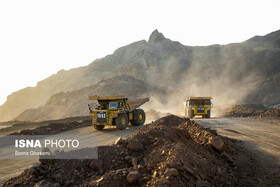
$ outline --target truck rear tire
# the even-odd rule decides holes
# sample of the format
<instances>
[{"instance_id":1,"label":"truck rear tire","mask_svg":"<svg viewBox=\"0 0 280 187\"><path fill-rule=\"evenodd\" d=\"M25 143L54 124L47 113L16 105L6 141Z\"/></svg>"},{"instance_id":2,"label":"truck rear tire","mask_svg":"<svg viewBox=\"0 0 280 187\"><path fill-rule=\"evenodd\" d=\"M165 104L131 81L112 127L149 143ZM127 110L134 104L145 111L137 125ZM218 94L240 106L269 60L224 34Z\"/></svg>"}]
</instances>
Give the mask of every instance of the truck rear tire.
<instances>
[{"instance_id":1,"label":"truck rear tire","mask_svg":"<svg viewBox=\"0 0 280 187\"><path fill-rule=\"evenodd\" d=\"M207 115L207 116L205 117L210 118L211 113L210 110L208 110Z\"/></svg>"},{"instance_id":2,"label":"truck rear tire","mask_svg":"<svg viewBox=\"0 0 280 187\"><path fill-rule=\"evenodd\" d=\"M117 127L118 128L121 130L123 130L127 128L128 124L128 118L127 114L123 114L125 113L121 114L115 119L115 124Z\"/></svg>"},{"instance_id":3,"label":"truck rear tire","mask_svg":"<svg viewBox=\"0 0 280 187\"><path fill-rule=\"evenodd\" d=\"M131 120L131 124L134 126L142 126L145 122L145 114L144 110L140 109L137 109L133 111L133 120Z\"/></svg>"},{"instance_id":4,"label":"truck rear tire","mask_svg":"<svg viewBox=\"0 0 280 187\"><path fill-rule=\"evenodd\" d=\"M96 130L100 130L104 129L105 125L94 125L96 124L93 125Z\"/></svg>"}]
</instances>

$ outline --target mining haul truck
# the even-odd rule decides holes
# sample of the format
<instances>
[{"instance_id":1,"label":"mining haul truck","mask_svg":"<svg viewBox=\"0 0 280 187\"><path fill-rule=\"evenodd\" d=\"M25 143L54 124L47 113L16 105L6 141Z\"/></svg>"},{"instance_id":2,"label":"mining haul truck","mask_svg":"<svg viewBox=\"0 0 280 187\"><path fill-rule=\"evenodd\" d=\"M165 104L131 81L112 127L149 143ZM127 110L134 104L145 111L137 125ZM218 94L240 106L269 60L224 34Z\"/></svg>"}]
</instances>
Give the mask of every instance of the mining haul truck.
<instances>
[{"instance_id":1,"label":"mining haul truck","mask_svg":"<svg viewBox=\"0 0 280 187\"><path fill-rule=\"evenodd\" d=\"M202 118L210 118L211 114L211 110L212 106L211 99L213 98L209 97L191 97L187 99L185 103L185 116L189 118L192 118L196 116L202 116Z\"/></svg>"},{"instance_id":2,"label":"mining haul truck","mask_svg":"<svg viewBox=\"0 0 280 187\"><path fill-rule=\"evenodd\" d=\"M149 101L149 98L143 98L130 101L123 95L118 96L90 96L88 100L97 100L100 105L96 108L92 109L89 104L90 115L93 116L92 123L95 129L102 130L106 125L111 126L115 126L121 130L127 129L129 122L135 126L142 126L145 122L145 114L144 110L137 108Z\"/></svg>"}]
</instances>

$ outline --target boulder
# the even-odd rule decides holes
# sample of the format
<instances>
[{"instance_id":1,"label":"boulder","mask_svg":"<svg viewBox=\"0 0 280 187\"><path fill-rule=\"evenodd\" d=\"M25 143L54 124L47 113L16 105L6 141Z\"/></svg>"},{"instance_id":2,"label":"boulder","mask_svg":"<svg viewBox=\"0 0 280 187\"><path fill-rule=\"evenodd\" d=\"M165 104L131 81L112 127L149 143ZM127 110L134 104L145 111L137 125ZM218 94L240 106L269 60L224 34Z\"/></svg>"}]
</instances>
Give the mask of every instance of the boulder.
<instances>
[{"instance_id":1,"label":"boulder","mask_svg":"<svg viewBox=\"0 0 280 187\"><path fill-rule=\"evenodd\" d=\"M59 173L54 175L53 174L53 179L58 180L60 180L64 177Z\"/></svg>"},{"instance_id":2,"label":"boulder","mask_svg":"<svg viewBox=\"0 0 280 187\"><path fill-rule=\"evenodd\" d=\"M177 169L173 168L170 168L170 171L171 175L176 176L178 175L178 173Z\"/></svg>"},{"instance_id":3,"label":"boulder","mask_svg":"<svg viewBox=\"0 0 280 187\"><path fill-rule=\"evenodd\" d=\"M129 183L133 183L138 181L139 180L141 176L138 172L139 171L131 171L127 176L127 180Z\"/></svg>"},{"instance_id":4,"label":"boulder","mask_svg":"<svg viewBox=\"0 0 280 187\"><path fill-rule=\"evenodd\" d=\"M223 152L225 149L225 145L223 140L217 136L213 137L210 141L211 146L220 152Z\"/></svg>"},{"instance_id":5,"label":"boulder","mask_svg":"<svg viewBox=\"0 0 280 187\"><path fill-rule=\"evenodd\" d=\"M178 170L175 168L167 168L164 173L165 174L167 174L169 176L177 176L178 174Z\"/></svg>"},{"instance_id":6,"label":"boulder","mask_svg":"<svg viewBox=\"0 0 280 187\"><path fill-rule=\"evenodd\" d=\"M134 158L132 158L131 162L133 166L136 166L138 162L138 160L135 156Z\"/></svg>"},{"instance_id":7,"label":"boulder","mask_svg":"<svg viewBox=\"0 0 280 187\"><path fill-rule=\"evenodd\" d=\"M133 140L129 140L127 146L127 148L133 151L138 151L143 150L143 144L140 142Z\"/></svg>"},{"instance_id":8,"label":"boulder","mask_svg":"<svg viewBox=\"0 0 280 187\"><path fill-rule=\"evenodd\" d=\"M126 161L130 161L135 157L131 156L126 156L125 159Z\"/></svg>"},{"instance_id":9,"label":"boulder","mask_svg":"<svg viewBox=\"0 0 280 187\"><path fill-rule=\"evenodd\" d=\"M91 161L89 165L89 166L93 171L97 171L98 172L102 170L103 164L102 160L98 159L95 159Z\"/></svg>"}]
</instances>

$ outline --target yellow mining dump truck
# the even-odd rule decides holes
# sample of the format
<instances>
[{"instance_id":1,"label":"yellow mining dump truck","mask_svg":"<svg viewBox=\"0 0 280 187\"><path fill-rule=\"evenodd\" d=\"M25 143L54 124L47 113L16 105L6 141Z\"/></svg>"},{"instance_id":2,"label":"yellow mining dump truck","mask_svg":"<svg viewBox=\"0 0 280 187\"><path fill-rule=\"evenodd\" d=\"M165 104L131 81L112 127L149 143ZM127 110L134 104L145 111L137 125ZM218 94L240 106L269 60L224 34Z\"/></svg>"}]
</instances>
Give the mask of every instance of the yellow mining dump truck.
<instances>
[{"instance_id":1,"label":"yellow mining dump truck","mask_svg":"<svg viewBox=\"0 0 280 187\"><path fill-rule=\"evenodd\" d=\"M115 126L122 130L126 129L130 121L131 125L138 126L145 124L145 114L144 110L137 108L149 101L149 98L144 98L130 101L123 95L117 96L90 96L88 100L97 100L100 105L96 108L92 109L89 104L90 115L94 117L93 118L92 123L95 129L101 130L106 126L104 125Z\"/></svg>"},{"instance_id":2,"label":"yellow mining dump truck","mask_svg":"<svg viewBox=\"0 0 280 187\"><path fill-rule=\"evenodd\" d=\"M185 103L185 116L189 118L192 118L198 115L202 116L204 118L210 118L211 114L211 110L212 106L211 99L213 98L209 97L191 97L187 99Z\"/></svg>"}]
</instances>

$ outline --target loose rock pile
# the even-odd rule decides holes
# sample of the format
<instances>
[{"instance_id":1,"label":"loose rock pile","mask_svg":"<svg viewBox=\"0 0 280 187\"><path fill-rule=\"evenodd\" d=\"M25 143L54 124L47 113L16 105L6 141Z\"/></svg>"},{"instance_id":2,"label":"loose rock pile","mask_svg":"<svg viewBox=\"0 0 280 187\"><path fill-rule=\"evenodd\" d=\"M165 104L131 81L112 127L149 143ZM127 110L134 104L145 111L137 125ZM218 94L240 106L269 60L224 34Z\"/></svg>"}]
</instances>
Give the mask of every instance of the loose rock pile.
<instances>
[{"instance_id":1,"label":"loose rock pile","mask_svg":"<svg viewBox=\"0 0 280 187\"><path fill-rule=\"evenodd\" d=\"M280 116L280 108L275 108L277 109L272 109L268 110L263 113L262 113L260 117L275 117L279 118Z\"/></svg>"},{"instance_id":2,"label":"loose rock pile","mask_svg":"<svg viewBox=\"0 0 280 187\"><path fill-rule=\"evenodd\" d=\"M279 118L280 116L280 108L270 109L260 109L252 107L243 106L239 105L235 105L235 106L231 108L227 111L225 112L225 116L230 117L256 117L273 118Z\"/></svg>"},{"instance_id":3,"label":"loose rock pile","mask_svg":"<svg viewBox=\"0 0 280 187\"><path fill-rule=\"evenodd\" d=\"M176 116L169 115L150 124L140 127L137 132L126 139L120 138L111 146L102 146L98 147L98 153L99 159L93 160L54 160L50 163L42 163L24 171L20 176L11 179L4 184L4 186L22 185L31 186L70 186L82 184L92 186L169 186L225 186L238 185L238 179L235 178L234 170L236 170L235 159L235 153L238 148L232 140L219 136L213 129L205 128L186 118L180 118Z\"/></svg>"}]
</instances>

